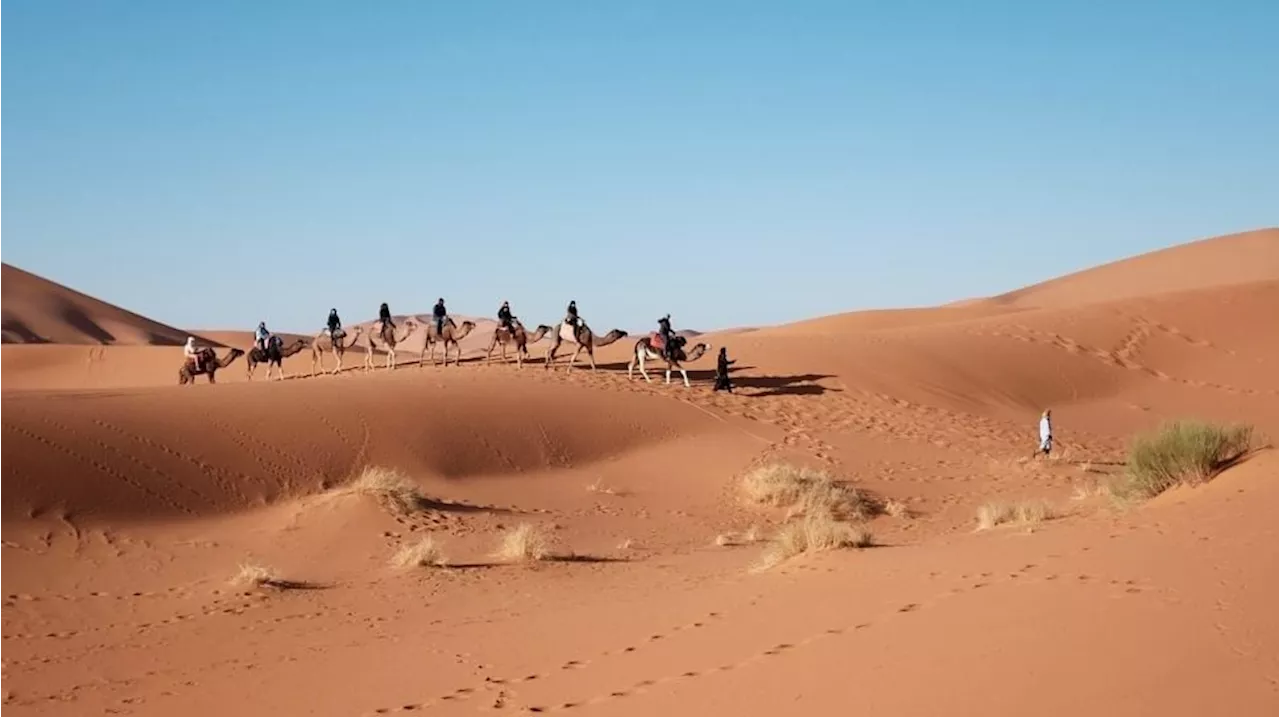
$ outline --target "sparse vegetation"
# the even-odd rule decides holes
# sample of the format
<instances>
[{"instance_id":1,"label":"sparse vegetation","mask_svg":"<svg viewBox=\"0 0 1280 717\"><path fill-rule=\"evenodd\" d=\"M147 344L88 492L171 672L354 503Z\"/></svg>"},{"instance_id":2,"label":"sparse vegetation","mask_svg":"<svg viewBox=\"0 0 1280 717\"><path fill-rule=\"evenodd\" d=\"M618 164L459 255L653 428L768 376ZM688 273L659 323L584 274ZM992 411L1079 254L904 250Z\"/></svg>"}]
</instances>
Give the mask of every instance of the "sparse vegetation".
<instances>
[{"instance_id":1,"label":"sparse vegetation","mask_svg":"<svg viewBox=\"0 0 1280 717\"><path fill-rule=\"evenodd\" d=\"M894 499L890 499L884 503L884 512L888 515L895 518L907 518L911 516L910 510L904 502Z\"/></svg>"},{"instance_id":2,"label":"sparse vegetation","mask_svg":"<svg viewBox=\"0 0 1280 717\"><path fill-rule=\"evenodd\" d=\"M597 478L597 480L586 487L589 492L607 495L616 496L622 494L619 490L611 486L606 485L603 483L603 479Z\"/></svg>"},{"instance_id":3,"label":"sparse vegetation","mask_svg":"<svg viewBox=\"0 0 1280 717\"><path fill-rule=\"evenodd\" d=\"M718 535L715 540L716 545L723 547L728 547L752 544L761 541L760 529L757 526L753 525L741 533L731 532Z\"/></svg>"},{"instance_id":4,"label":"sparse vegetation","mask_svg":"<svg viewBox=\"0 0 1280 717\"><path fill-rule=\"evenodd\" d=\"M850 518L865 519L874 513L874 504L851 486L834 480L826 472L787 464L775 463L757 467L743 476L741 485L744 495L755 504L789 508L789 516L800 514L807 516L825 514L834 518Z\"/></svg>"},{"instance_id":5,"label":"sparse vegetation","mask_svg":"<svg viewBox=\"0 0 1280 717\"><path fill-rule=\"evenodd\" d=\"M546 534L537 526L527 523L523 523L504 533L498 549L493 556L505 562L520 562L541 561L550 556L550 545Z\"/></svg>"},{"instance_id":6,"label":"sparse vegetation","mask_svg":"<svg viewBox=\"0 0 1280 717\"><path fill-rule=\"evenodd\" d=\"M421 510L427 503L418 486L410 479L398 470L375 466L370 466L365 468L348 489L351 493L373 497L388 510L396 514L405 515Z\"/></svg>"},{"instance_id":7,"label":"sparse vegetation","mask_svg":"<svg viewBox=\"0 0 1280 717\"><path fill-rule=\"evenodd\" d=\"M443 567L448 564L440 544L430 536L425 536L415 544L403 546L392 558L392 564L400 568L419 567Z\"/></svg>"},{"instance_id":8,"label":"sparse vegetation","mask_svg":"<svg viewBox=\"0 0 1280 717\"><path fill-rule=\"evenodd\" d=\"M988 530L1004 524L1032 525L1055 517L1055 512L1048 502L1041 500L1033 500L1014 503L990 502L980 506L977 512L977 530Z\"/></svg>"},{"instance_id":9,"label":"sparse vegetation","mask_svg":"<svg viewBox=\"0 0 1280 717\"><path fill-rule=\"evenodd\" d=\"M267 587L279 589L289 589L305 586L301 583L281 578L273 569L252 563L243 563L237 573L230 582L234 585L244 587Z\"/></svg>"},{"instance_id":10,"label":"sparse vegetation","mask_svg":"<svg viewBox=\"0 0 1280 717\"><path fill-rule=\"evenodd\" d=\"M865 548L874 545L873 535L866 526L838 520L826 513L805 515L802 519L788 522L773 536L764 550L755 570L766 570L798 555L844 548Z\"/></svg>"},{"instance_id":11,"label":"sparse vegetation","mask_svg":"<svg viewBox=\"0 0 1280 717\"><path fill-rule=\"evenodd\" d=\"M1253 446L1253 428L1247 425L1221 425L1198 421L1175 421L1162 426L1154 432L1138 436L1131 445L1125 473L1111 487L1112 492L1122 500L1145 499L1153 497L1177 485L1203 483L1247 454Z\"/></svg>"}]
</instances>

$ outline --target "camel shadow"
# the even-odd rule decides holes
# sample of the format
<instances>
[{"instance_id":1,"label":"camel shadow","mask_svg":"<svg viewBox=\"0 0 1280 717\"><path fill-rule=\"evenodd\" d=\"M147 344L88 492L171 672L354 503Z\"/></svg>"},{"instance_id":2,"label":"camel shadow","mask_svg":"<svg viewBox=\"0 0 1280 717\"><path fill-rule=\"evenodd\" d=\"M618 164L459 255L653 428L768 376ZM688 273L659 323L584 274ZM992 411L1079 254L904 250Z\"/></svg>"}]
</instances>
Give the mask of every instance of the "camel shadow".
<instances>
[{"instance_id":1,"label":"camel shadow","mask_svg":"<svg viewBox=\"0 0 1280 717\"><path fill-rule=\"evenodd\" d=\"M573 554L552 554L539 561L521 562L487 561L481 561L465 563L450 563L442 567L447 569L468 570L479 570L526 565L535 566L540 563L576 563L597 564L620 563L631 562L627 559L610 557Z\"/></svg>"},{"instance_id":2,"label":"camel shadow","mask_svg":"<svg viewBox=\"0 0 1280 717\"><path fill-rule=\"evenodd\" d=\"M510 509L493 506L475 505L459 502L441 500L424 497L419 497L414 501L414 506L417 510L462 513L486 513L498 515L509 515L513 513Z\"/></svg>"},{"instance_id":3,"label":"camel shadow","mask_svg":"<svg viewBox=\"0 0 1280 717\"><path fill-rule=\"evenodd\" d=\"M835 377L827 374L806 374L775 376L743 376L735 377L731 372L730 379L734 389L755 389L743 395L754 397L787 396L809 396L820 395L830 392L841 392L842 389L828 388L815 382Z\"/></svg>"}]
</instances>

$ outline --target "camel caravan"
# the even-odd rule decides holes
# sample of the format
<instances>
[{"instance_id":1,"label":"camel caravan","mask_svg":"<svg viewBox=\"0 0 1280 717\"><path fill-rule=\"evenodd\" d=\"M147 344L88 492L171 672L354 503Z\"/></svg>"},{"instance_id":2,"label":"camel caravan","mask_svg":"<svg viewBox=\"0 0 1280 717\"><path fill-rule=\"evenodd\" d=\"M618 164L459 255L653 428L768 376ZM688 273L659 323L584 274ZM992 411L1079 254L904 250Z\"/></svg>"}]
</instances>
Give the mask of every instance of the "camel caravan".
<instances>
[{"instance_id":1,"label":"camel caravan","mask_svg":"<svg viewBox=\"0 0 1280 717\"><path fill-rule=\"evenodd\" d=\"M397 368L397 349L420 332L423 344L418 357L418 367L449 365L451 349L454 367L461 365L462 353L461 341L477 329L474 321L455 322L439 299L428 322L411 316L396 324L386 303L381 304L378 321L356 326L349 331L343 327L336 309L331 309L325 328L310 339L298 338L286 344L284 337L270 333L262 321L254 332L254 345L247 350L234 348L220 358L212 347L196 348L193 337L188 339L179 373L179 385L193 385L200 374L215 384L217 372L245 355L247 380L253 380L258 365L266 365L266 380L288 378L283 366L284 360L310 348L311 375L341 373L347 351L364 351L363 371L376 370L375 353L383 353L385 371ZM598 336L578 314L576 302L570 301L565 318L556 325L538 325L531 334L511 312L508 302L503 302L485 354L484 365L491 365L495 349L499 350L501 363L510 364L509 348L519 369L530 356L529 346L546 338L550 341L544 357L544 368L549 370L557 366L557 355L570 354L565 370L572 371L583 353L591 370L596 371L595 351L628 336L627 332L616 328ZM665 363L666 383L670 384L673 371L680 372L685 387L691 387L684 363L700 359L711 347L701 342L686 351L687 339L671 331L669 315L659 320L659 329L636 341L628 366L628 379L636 368L647 382L651 382L645 363ZM327 357L332 356L333 367L327 370L325 364ZM441 351L444 361L437 363L437 346Z\"/></svg>"}]
</instances>

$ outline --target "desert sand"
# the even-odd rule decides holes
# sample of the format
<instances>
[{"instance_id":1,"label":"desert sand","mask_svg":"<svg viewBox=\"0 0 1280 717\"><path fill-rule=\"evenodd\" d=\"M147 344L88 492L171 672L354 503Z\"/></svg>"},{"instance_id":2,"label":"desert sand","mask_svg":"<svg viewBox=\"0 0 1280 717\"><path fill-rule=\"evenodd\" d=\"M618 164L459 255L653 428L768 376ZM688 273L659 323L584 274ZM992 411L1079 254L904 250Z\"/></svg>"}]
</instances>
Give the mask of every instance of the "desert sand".
<instances>
[{"instance_id":1,"label":"desert sand","mask_svg":"<svg viewBox=\"0 0 1280 717\"><path fill-rule=\"evenodd\" d=\"M737 360L734 394L711 392L714 352L689 365L693 389L663 382L662 366L649 366L653 384L625 371L636 335L597 350L598 371L543 370L544 338L524 367L482 361L494 324L482 321L465 343L461 367L417 367L421 338L408 342L395 370L362 371L363 351L348 353L342 374L311 377L310 349L284 361L290 380L247 382L243 359L219 373L217 385L175 386L185 333L5 266L3 280L3 705L10 715L324 715L530 713L606 715L1263 715L1277 711L1277 459L1269 446L1200 487L1175 489L1142 504L1118 506L1094 489L1122 470L1131 436L1174 417L1249 422L1268 438L1277 436L1277 229L1269 229L1173 247L1001 295L938 308L867 312L696 336ZM761 571L762 541L787 521L787 511L744 502L739 478L769 461L826 470L891 509L868 518L872 547L803 554ZM976 530L975 513L989 501L1043 501L1052 511L1042 522ZM506 531L527 523L549 539L546 560L515 563L495 555ZM400 473L420 495L401 505L353 488L370 469ZM430 535L445 565L398 567L394 556ZM1055 453L1032 460L1042 409L1054 409ZM246 347L247 332L195 331L209 344ZM270 571L267 583L234 582L244 566ZM609 330L608 317L585 315L599 335Z\"/></svg>"}]
</instances>

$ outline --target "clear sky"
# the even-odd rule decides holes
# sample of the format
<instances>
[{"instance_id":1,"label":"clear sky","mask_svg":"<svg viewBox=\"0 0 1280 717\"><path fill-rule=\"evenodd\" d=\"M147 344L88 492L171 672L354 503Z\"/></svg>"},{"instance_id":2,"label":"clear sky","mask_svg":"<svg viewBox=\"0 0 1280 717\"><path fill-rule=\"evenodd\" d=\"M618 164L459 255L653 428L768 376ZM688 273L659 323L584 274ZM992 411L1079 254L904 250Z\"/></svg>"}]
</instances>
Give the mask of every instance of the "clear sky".
<instances>
[{"instance_id":1,"label":"clear sky","mask_svg":"<svg viewBox=\"0 0 1280 717\"><path fill-rule=\"evenodd\" d=\"M216 2L12 0L3 3L3 260L166 323L191 328L251 328L261 318L278 330L314 330L332 305L349 321L371 318L382 300L398 312L427 312L438 295L457 313L490 315L504 297L527 322L550 322L573 297L593 327L643 328L669 310L678 329L773 323L862 308L923 305L995 293L1120 257L1196 238L1277 224L1277 6L1274 0L1002 2L505 1L220 0Z\"/></svg>"}]
</instances>

